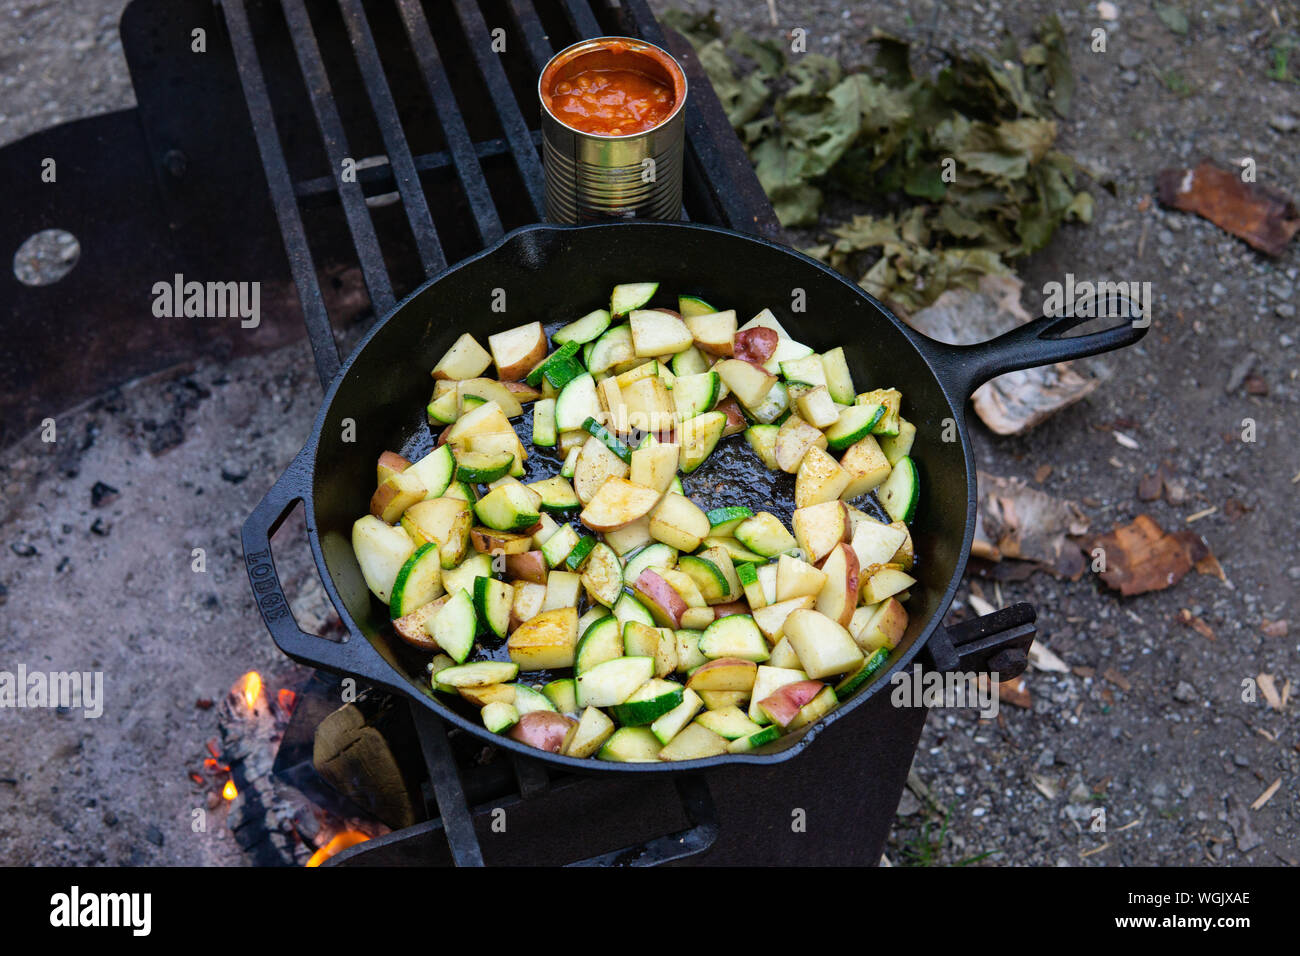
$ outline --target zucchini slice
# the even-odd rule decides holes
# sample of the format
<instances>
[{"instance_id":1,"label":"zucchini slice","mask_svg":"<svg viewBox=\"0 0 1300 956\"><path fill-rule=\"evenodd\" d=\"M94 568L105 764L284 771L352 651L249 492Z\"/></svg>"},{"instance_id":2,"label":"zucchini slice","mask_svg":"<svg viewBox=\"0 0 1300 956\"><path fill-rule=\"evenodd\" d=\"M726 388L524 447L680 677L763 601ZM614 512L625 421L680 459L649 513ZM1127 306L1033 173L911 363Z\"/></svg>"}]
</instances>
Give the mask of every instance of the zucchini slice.
<instances>
[{"instance_id":1,"label":"zucchini slice","mask_svg":"<svg viewBox=\"0 0 1300 956\"><path fill-rule=\"evenodd\" d=\"M576 357L580 347L578 343L569 342L564 344L541 361L528 372L525 378L526 384L538 388L544 379L557 389L562 388L571 379L582 373L583 367Z\"/></svg>"},{"instance_id":2,"label":"zucchini slice","mask_svg":"<svg viewBox=\"0 0 1300 956\"><path fill-rule=\"evenodd\" d=\"M620 622L613 615L602 618L589 626L578 642L575 652L574 671L576 676L601 664L622 657L624 653L624 644Z\"/></svg>"},{"instance_id":3,"label":"zucchini slice","mask_svg":"<svg viewBox=\"0 0 1300 956\"><path fill-rule=\"evenodd\" d=\"M597 759L614 762L659 762L659 754L663 744L647 727L624 727L616 731L597 752Z\"/></svg>"},{"instance_id":4,"label":"zucchini slice","mask_svg":"<svg viewBox=\"0 0 1300 956\"><path fill-rule=\"evenodd\" d=\"M668 569L676 567L678 556L677 551L665 544L658 542L652 542L634 553L627 562L624 571L624 578L631 581L635 581L642 571L648 568L663 568Z\"/></svg>"},{"instance_id":5,"label":"zucchini slice","mask_svg":"<svg viewBox=\"0 0 1300 956\"><path fill-rule=\"evenodd\" d=\"M564 513L581 508L581 503L570 482L562 476L554 476L527 485L541 496L541 507L547 511Z\"/></svg>"},{"instance_id":6,"label":"zucchini slice","mask_svg":"<svg viewBox=\"0 0 1300 956\"><path fill-rule=\"evenodd\" d=\"M459 588L426 625L426 631L442 649L459 664L464 662L474 645L477 623L472 600L466 590ZM439 679L438 683L447 684L451 683Z\"/></svg>"},{"instance_id":7,"label":"zucchini slice","mask_svg":"<svg viewBox=\"0 0 1300 956\"><path fill-rule=\"evenodd\" d=\"M495 701L489 703L482 708L481 715L484 725L490 732L500 734L505 732L518 723L520 713L514 705L501 701Z\"/></svg>"},{"instance_id":8,"label":"zucchini slice","mask_svg":"<svg viewBox=\"0 0 1300 956\"><path fill-rule=\"evenodd\" d=\"M463 664L440 671L436 676L439 684L455 687L482 687L512 681L517 677L519 668L515 663L494 661L478 661L468 664Z\"/></svg>"},{"instance_id":9,"label":"zucchini slice","mask_svg":"<svg viewBox=\"0 0 1300 956\"><path fill-rule=\"evenodd\" d=\"M472 506L480 522L494 530L511 532L522 531L536 525L540 518L536 493L520 483L499 485Z\"/></svg>"},{"instance_id":10,"label":"zucchini slice","mask_svg":"<svg viewBox=\"0 0 1300 956\"><path fill-rule=\"evenodd\" d=\"M663 679L650 679L623 702L609 705L610 716L624 726L642 726L650 724L682 703L685 691L684 685ZM643 660L643 658L624 658L624 660Z\"/></svg>"},{"instance_id":11,"label":"zucchini slice","mask_svg":"<svg viewBox=\"0 0 1300 956\"><path fill-rule=\"evenodd\" d=\"M695 555L682 555L678 561L678 568L694 582L706 602L712 604L724 602L730 597L728 582L721 569L714 563L703 556Z\"/></svg>"},{"instance_id":12,"label":"zucchini slice","mask_svg":"<svg viewBox=\"0 0 1300 956\"><path fill-rule=\"evenodd\" d=\"M738 525L744 520L753 516L754 512L746 506L728 506L712 509L706 513L710 524L710 534L716 536L731 536Z\"/></svg>"},{"instance_id":13,"label":"zucchini slice","mask_svg":"<svg viewBox=\"0 0 1300 956\"><path fill-rule=\"evenodd\" d=\"M598 439L613 453L626 463L630 463L632 454L631 450L624 442L598 422L595 418L588 416L581 426L587 432Z\"/></svg>"},{"instance_id":14,"label":"zucchini slice","mask_svg":"<svg viewBox=\"0 0 1300 956\"><path fill-rule=\"evenodd\" d=\"M721 438L727 422L726 413L713 411L705 413L683 421L679 426L677 432L678 441L681 446L680 470L688 475L702 464L712 452Z\"/></svg>"},{"instance_id":15,"label":"zucchini slice","mask_svg":"<svg viewBox=\"0 0 1300 956\"><path fill-rule=\"evenodd\" d=\"M599 416L601 411L594 380L590 373L584 373L569 381L560 392L556 400L556 427L560 432L581 429L587 419Z\"/></svg>"},{"instance_id":16,"label":"zucchini slice","mask_svg":"<svg viewBox=\"0 0 1300 956\"><path fill-rule=\"evenodd\" d=\"M474 592L473 596L476 618L498 638L506 637L509 629L510 611L513 604L514 588L507 583L488 577L476 577L473 582Z\"/></svg>"},{"instance_id":17,"label":"zucchini slice","mask_svg":"<svg viewBox=\"0 0 1300 956\"><path fill-rule=\"evenodd\" d=\"M638 309L648 303L657 291L659 286L659 282L636 282L616 285L612 291L610 310L612 316L616 318L624 316L634 309Z\"/></svg>"},{"instance_id":18,"label":"zucchini slice","mask_svg":"<svg viewBox=\"0 0 1300 956\"><path fill-rule=\"evenodd\" d=\"M885 410L883 405L875 404L849 406L842 411L836 421L825 432L828 445L833 450L844 450L866 437L884 414Z\"/></svg>"},{"instance_id":19,"label":"zucchini slice","mask_svg":"<svg viewBox=\"0 0 1300 956\"><path fill-rule=\"evenodd\" d=\"M851 374L842 347L837 347L821 355L821 357L826 385L833 401L843 405L852 405L856 398Z\"/></svg>"},{"instance_id":20,"label":"zucchini slice","mask_svg":"<svg viewBox=\"0 0 1300 956\"><path fill-rule=\"evenodd\" d=\"M691 295L678 295L678 312L685 318L694 316L714 313L718 310L702 299Z\"/></svg>"},{"instance_id":21,"label":"zucchini slice","mask_svg":"<svg viewBox=\"0 0 1300 956\"><path fill-rule=\"evenodd\" d=\"M566 567L573 572L577 572L581 569L596 546L596 540L593 536L583 535L575 544L565 559Z\"/></svg>"},{"instance_id":22,"label":"zucchini slice","mask_svg":"<svg viewBox=\"0 0 1300 956\"><path fill-rule=\"evenodd\" d=\"M698 374L678 375L672 389L672 396L678 419L683 421L705 413L713 408L718 401L721 381L719 375L712 371L706 371Z\"/></svg>"},{"instance_id":23,"label":"zucchini slice","mask_svg":"<svg viewBox=\"0 0 1300 956\"><path fill-rule=\"evenodd\" d=\"M916 426L900 416L897 435L882 435L878 441L879 446L891 466L896 465L901 458L909 456L914 442L917 431Z\"/></svg>"},{"instance_id":24,"label":"zucchini slice","mask_svg":"<svg viewBox=\"0 0 1300 956\"><path fill-rule=\"evenodd\" d=\"M395 620L438 598L443 592L439 554L436 543L427 543L419 548L408 558L399 571L392 589L390 605L390 617Z\"/></svg>"},{"instance_id":25,"label":"zucchini slice","mask_svg":"<svg viewBox=\"0 0 1300 956\"><path fill-rule=\"evenodd\" d=\"M562 344L574 343L581 345L595 340L608 329L612 318L610 312L604 309L597 309L557 330L552 337L554 342Z\"/></svg>"},{"instance_id":26,"label":"zucchini slice","mask_svg":"<svg viewBox=\"0 0 1300 956\"><path fill-rule=\"evenodd\" d=\"M649 657L620 657L596 665L578 675L576 679L577 698L579 706L609 707L627 701L640 687L653 678L654 670L654 659Z\"/></svg>"},{"instance_id":27,"label":"zucchini slice","mask_svg":"<svg viewBox=\"0 0 1300 956\"><path fill-rule=\"evenodd\" d=\"M588 369L593 375L605 372L636 360L635 350L630 328L625 324L611 327L594 342L584 347L584 357Z\"/></svg>"},{"instance_id":28,"label":"zucchini slice","mask_svg":"<svg viewBox=\"0 0 1300 956\"><path fill-rule=\"evenodd\" d=\"M514 455L506 452L460 451L455 453L456 465L455 476L457 480L478 484L493 482L503 477L509 472L514 460Z\"/></svg>"},{"instance_id":29,"label":"zucchini slice","mask_svg":"<svg viewBox=\"0 0 1300 956\"><path fill-rule=\"evenodd\" d=\"M534 445L541 447L555 447L557 435L555 412L556 400L547 398L537 401L533 408L532 439Z\"/></svg>"},{"instance_id":30,"label":"zucchini slice","mask_svg":"<svg viewBox=\"0 0 1300 956\"><path fill-rule=\"evenodd\" d=\"M909 523L913 520L919 497L919 476L914 461L909 457L904 457L895 464L889 476L879 488L877 493L881 503L892 520Z\"/></svg>"},{"instance_id":31,"label":"zucchini slice","mask_svg":"<svg viewBox=\"0 0 1300 956\"><path fill-rule=\"evenodd\" d=\"M426 500L443 496L453 479L456 469L456 461L451 447L444 444L412 464L406 471L416 476L426 489Z\"/></svg>"},{"instance_id":32,"label":"zucchini slice","mask_svg":"<svg viewBox=\"0 0 1300 956\"><path fill-rule=\"evenodd\" d=\"M735 658L761 663L769 659L767 643L751 616L743 614L734 614L716 620L706 628L700 639L699 651L708 659Z\"/></svg>"}]
</instances>

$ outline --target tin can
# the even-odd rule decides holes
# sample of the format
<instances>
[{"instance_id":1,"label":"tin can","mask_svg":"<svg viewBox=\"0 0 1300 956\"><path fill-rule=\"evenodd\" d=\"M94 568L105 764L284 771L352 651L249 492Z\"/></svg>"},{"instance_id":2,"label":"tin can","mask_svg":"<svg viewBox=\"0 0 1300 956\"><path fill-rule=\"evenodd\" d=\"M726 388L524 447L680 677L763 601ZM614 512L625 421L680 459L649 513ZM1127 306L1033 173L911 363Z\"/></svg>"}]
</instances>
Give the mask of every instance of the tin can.
<instances>
[{"instance_id":1,"label":"tin can","mask_svg":"<svg viewBox=\"0 0 1300 956\"><path fill-rule=\"evenodd\" d=\"M561 224L618 218L678 219L681 215L686 75L673 56L653 44L629 37L603 37L581 41L556 54L542 71L538 85L542 125L547 219ZM656 125L645 131L619 135L586 132L567 125L552 112L552 97L557 85L585 70L614 70L636 71L673 90L673 110Z\"/></svg>"}]
</instances>

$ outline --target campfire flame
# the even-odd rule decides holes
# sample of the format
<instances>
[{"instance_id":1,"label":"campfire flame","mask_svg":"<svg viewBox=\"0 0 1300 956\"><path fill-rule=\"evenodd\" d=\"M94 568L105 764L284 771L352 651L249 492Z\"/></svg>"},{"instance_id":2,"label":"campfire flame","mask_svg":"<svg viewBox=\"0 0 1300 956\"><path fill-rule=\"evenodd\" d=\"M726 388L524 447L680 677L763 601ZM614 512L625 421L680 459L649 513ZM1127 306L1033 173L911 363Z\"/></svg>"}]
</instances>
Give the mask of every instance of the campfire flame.
<instances>
[{"instance_id":1,"label":"campfire flame","mask_svg":"<svg viewBox=\"0 0 1300 956\"><path fill-rule=\"evenodd\" d=\"M354 830L344 830L336 835L327 843L316 851L306 863L306 867L318 867L324 862L338 853L370 838L367 834Z\"/></svg>"},{"instance_id":2,"label":"campfire flame","mask_svg":"<svg viewBox=\"0 0 1300 956\"><path fill-rule=\"evenodd\" d=\"M234 800L238 795L238 791L233 780L227 780L222 789L222 796L225 800L230 801Z\"/></svg>"},{"instance_id":3,"label":"campfire flame","mask_svg":"<svg viewBox=\"0 0 1300 956\"><path fill-rule=\"evenodd\" d=\"M236 684L234 689L240 694L249 710L254 710L261 696L263 683L260 673L256 671L249 671Z\"/></svg>"}]
</instances>

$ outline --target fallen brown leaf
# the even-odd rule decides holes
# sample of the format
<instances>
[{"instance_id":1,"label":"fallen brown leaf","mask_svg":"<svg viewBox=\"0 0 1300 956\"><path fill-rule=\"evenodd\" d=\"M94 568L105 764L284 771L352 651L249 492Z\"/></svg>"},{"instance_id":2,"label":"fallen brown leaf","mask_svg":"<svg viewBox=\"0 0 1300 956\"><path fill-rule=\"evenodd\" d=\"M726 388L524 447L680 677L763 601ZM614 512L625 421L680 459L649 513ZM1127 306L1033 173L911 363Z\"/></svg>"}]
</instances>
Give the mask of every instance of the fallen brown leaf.
<instances>
[{"instance_id":1,"label":"fallen brown leaf","mask_svg":"<svg viewBox=\"0 0 1300 956\"><path fill-rule=\"evenodd\" d=\"M1203 538L1190 531L1167 533L1148 515L1141 514L1131 523L1085 539L1084 547L1089 553L1100 547L1105 555L1105 570L1098 573L1105 584L1127 596L1168 588L1179 581L1210 552Z\"/></svg>"},{"instance_id":2,"label":"fallen brown leaf","mask_svg":"<svg viewBox=\"0 0 1300 956\"><path fill-rule=\"evenodd\" d=\"M1247 376L1245 380L1245 388L1247 393L1251 395L1262 396L1267 396L1269 393L1268 383L1261 377L1253 374Z\"/></svg>"},{"instance_id":3,"label":"fallen brown leaf","mask_svg":"<svg viewBox=\"0 0 1300 956\"><path fill-rule=\"evenodd\" d=\"M1030 486L1019 478L1003 478L980 471L978 475L979 491L979 507L976 532L977 547L972 552L991 561L1007 558L1033 562L1056 575L1074 580L1081 576L1086 565L1079 547L1071 538L1087 531L1088 519L1074 502L1057 498Z\"/></svg>"},{"instance_id":4,"label":"fallen brown leaf","mask_svg":"<svg viewBox=\"0 0 1300 956\"><path fill-rule=\"evenodd\" d=\"M1300 228L1300 217L1293 202L1281 192L1263 184L1242 182L1239 171L1223 169L1203 160L1193 169L1164 169L1157 176L1158 196L1161 204L1200 215L1259 250L1273 256L1281 255L1291 239Z\"/></svg>"},{"instance_id":5,"label":"fallen brown leaf","mask_svg":"<svg viewBox=\"0 0 1300 956\"><path fill-rule=\"evenodd\" d=\"M1042 484L1051 474L1054 467L1050 464L1042 464L1036 470L1034 476L1035 483Z\"/></svg>"},{"instance_id":6,"label":"fallen brown leaf","mask_svg":"<svg viewBox=\"0 0 1300 956\"><path fill-rule=\"evenodd\" d=\"M1228 498L1224 504L1224 512L1230 521L1237 521L1252 509L1240 500L1233 498Z\"/></svg>"},{"instance_id":7,"label":"fallen brown leaf","mask_svg":"<svg viewBox=\"0 0 1300 956\"><path fill-rule=\"evenodd\" d=\"M1157 471L1146 474L1139 481L1137 493L1138 498L1143 501L1154 501L1160 498L1164 490L1164 476L1162 470L1157 469Z\"/></svg>"}]
</instances>

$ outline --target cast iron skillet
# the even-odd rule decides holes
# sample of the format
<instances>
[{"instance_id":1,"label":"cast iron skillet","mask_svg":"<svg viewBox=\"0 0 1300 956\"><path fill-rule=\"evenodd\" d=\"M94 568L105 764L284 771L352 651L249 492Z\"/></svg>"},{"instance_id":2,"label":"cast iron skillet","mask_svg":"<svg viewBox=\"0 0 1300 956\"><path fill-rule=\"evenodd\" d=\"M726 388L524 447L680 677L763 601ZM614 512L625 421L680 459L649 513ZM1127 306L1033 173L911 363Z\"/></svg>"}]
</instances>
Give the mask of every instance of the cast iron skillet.
<instances>
[{"instance_id":1,"label":"cast iron skillet","mask_svg":"<svg viewBox=\"0 0 1300 956\"><path fill-rule=\"evenodd\" d=\"M887 686L890 674L909 666L940 625L964 571L974 531L976 484L972 450L964 422L965 401L978 385L998 374L1109 351L1138 341L1146 330L1130 322L1088 335L1059 337L1084 319L1040 318L986 343L965 347L944 346L913 331L858 286L811 258L769 241L713 227L681 223L630 221L579 226L527 225L421 287L376 324L345 362L329 388L309 440L242 527L245 562L263 619L282 652L304 664L357 678L404 694L484 742L581 772L661 772L737 763L764 764L787 760L807 746L817 733ZM350 547L351 525L367 508L374 486L374 462L383 449L403 450L412 458L433 446L424 410L432 389L429 369L460 334L469 331L483 344L489 334L539 319L551 329L597 307L617 282L660 280L664 306L681 291L736 310L742 320L768 306L796 339L820 351L843 345L857 388L897 386L904 394L904 415L919 428L912 455L920 467L921 497L913 528L918 584L911 589L909 626L887 669L819 722L753 753L678 763L621 764L547 754L486 731L476 714L433 697L425 669L428 656L414 652L390 631L386 607L371 598ZM301 631L291 615L272 560L269 538L299 501L303 502L309 538L324 585L351 638L337 643ZM738 435L725 441L704 466L683 480L688 494L705 504L748 503L772 510L788 524L794 477L765 471ZM558 472L559 460L532 452L528 481ZM955 422L958 441L941 441L946 419ZM801 289L806 311L789 311ZM505 311L493 311L504 293Z\"/></svg>"}]
</instances>

